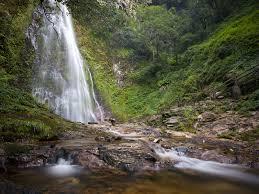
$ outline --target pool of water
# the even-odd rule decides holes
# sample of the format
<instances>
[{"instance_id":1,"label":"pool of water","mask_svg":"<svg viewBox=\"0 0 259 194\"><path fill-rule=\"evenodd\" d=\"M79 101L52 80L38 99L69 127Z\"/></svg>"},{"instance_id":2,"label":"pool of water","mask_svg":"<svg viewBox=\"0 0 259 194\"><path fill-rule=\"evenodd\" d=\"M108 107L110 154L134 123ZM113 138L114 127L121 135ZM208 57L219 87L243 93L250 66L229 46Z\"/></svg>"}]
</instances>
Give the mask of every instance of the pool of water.
<instances>
[{"instance_id":1,"label":"pool of water","mask_svg":"<svg viewBox=\"0 0 259 194\"><path fill-rule=\"evenodd\" d=\"M14 169L7 174L3 175L1 179L13 183L13 187L23 188L27 188L22 192L32 194L33 192L38 193L51 194L55 193L86 194L149 194L257 194L259 190L258 180L252 180L244 181L230 178L222 177L195 171L188 169L180 169L174 168L170 170L162 171L156 171L150 172L148 171L130 175L122 172L106 171L95 173L74 165L67 165L62 163L62 164L50 166L42 168L35 168L23 170ZM3 180L0 189L0 193L10 193L14 192L14 188L12 188L12 192L10 192L10 187L3 187ZM259 178L255 173L255 178Z\"/></svg>"}]
</instances>

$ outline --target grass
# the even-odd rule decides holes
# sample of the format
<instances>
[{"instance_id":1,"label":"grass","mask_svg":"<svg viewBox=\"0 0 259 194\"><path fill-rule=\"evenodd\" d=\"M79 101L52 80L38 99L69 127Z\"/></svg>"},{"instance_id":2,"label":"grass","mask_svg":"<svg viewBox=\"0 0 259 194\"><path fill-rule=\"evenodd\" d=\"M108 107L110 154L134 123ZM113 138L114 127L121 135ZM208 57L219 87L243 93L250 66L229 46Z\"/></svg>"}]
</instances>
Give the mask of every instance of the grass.
<instances>
[{"instance_id":1,"label":"grass","mask_svg":"<svg viewBox=\"0 0 259 194\"><path fill-rule=\"evenodd\" d=\"M184 121L180 123L179 128L180 131L195 133L196 131L194 127L194 125L197 120L198 112L192 108L185 108L183 112L183 116L185 120Z\"/></svg>"},{"instance_id":2,"label":"grass","mask_svg":"<svg viewBox=\"0 0 259 194\"><path fill-rule=\"evenodd\" d=\"M25 33L30 23L33 11L39 2L36 0L26 0L21 3L19 0L11 0L0 4L1 21L0 28L1 45L0 58L0 139L7 141L14 141L21 138L30 140L37 139L47 140L51 139L61 132L65 130L74 128L74 124L71 123L52 113L43 105L38 104L32 96L31 93L31 80L34 55L33 51L30 45L26 40Z\"/></svg>"},{"instance_id":3,"label":"grass","mask_svg":"<svg viewBox=\"0 0 259 194\"><path fill-rule=\"evenodd\" d=\"M174 59L167 60L167 64L160 64L150 61L141 61L136 64L134 71L129 71L125 79L125 87L118 87L113 70L114 57L120 59L127 67L133 64L127 64L127 60L133 51L125 49L113 50L89 28L81 23L75 21L81 53L88 63L93 74L94 82L102 103L109 110L118 118L123 121L134 118L140 118L157 113L161 110L176 104L181 105L186 102L199 100L224 87L223 80L241 73L258 63L258 10L250 6L227 20L205 41L190 48L179 57L180 66L176 64ZM10 140L22 138L49 139L64 130L71 129L75 126L49 111L46 107L35 102L30 92L30 87L34 55L30 47L26 42L25 32L31 20L31 14L38 2L37 0L26 0L21 3L17 0L10 0L0 5L1 19L0 38L5 41L0 52L0 137ZM258 90L239 103L239 109L245 111L258 109ZM192 131L192 112L186 112L186 118L187 122L182 125L182 130Z\"/></svg>"},{"instance_id":4,"label":"grass","mask_svg":"<svg viewBox=\"0 0 259 194\"><path fill-rule=\"evenodd\" d=\"M241 100L238 104L237 108L235 109L242 113L248 113L250 111L255 111L259 109L259 90L256 90L256 91L249 95L243 100Z\"/></svg>"},{"instance_id":5,"label":"grass","mask_svg":"<svg viewBox=\"0 0 259 194\"><path fill-rule=\"evenodd\" d=\"M31 95L31 94L24 91L11 86L0 83L1 88L0 93L0 137L5 140L9 140L11 141L22 138L33 139L51 139L59 133L66 130L73 128L73 124L50 112L47 107L36 102Z\"/></svg>"},{"instance_id":6,"label":"grass","mask_svg":"<svg viewBox=\"0 0 259 194\"><path fill-rule=\"evenodd\" d=\"M141 118L147 115L155 114L162 110L176 104L181 105L187 102L198 101L220 90L225 91L224 95L228 95L229 88L224 85L224 80L235 77L253 66L257 65L258 60L257 53L259 52L258 41L259 13L255 6L245 8L239 13L229 18L223 23L218 28L207 40L190 48L184 53L179 58L180 67L173 63L168 65L159 65L149 61L143 61L135 65L136 67L133 72L129 71L125 79L125 88L118 87L115 80L115 76L112 70L113 57L122 60L125 66L131 66L125 62L125 58L130 55L130 51L124 49L117 51L111 56L110 48L104 42L92 35L91 30L77 22L77 34L79 38L80 47L84 57L90 65L92 72L93 72L96 86L102 97L104 104L109 107L113 114L122 120L127 120L131 118ZM241 85L247 83L244 79ZM249 105L254 106L254 104Z\"/></svg>"}]
</instances>

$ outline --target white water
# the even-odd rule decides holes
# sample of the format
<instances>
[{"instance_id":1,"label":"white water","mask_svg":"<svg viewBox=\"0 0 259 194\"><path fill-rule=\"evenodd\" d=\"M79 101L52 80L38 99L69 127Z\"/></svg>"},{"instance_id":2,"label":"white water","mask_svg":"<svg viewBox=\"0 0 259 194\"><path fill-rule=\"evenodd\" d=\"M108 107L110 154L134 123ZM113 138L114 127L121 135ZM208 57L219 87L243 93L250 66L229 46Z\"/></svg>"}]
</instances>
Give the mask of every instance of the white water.
<instances>
[{"instance_id":1,"label":"white water","mask_svg":"<svg viewBox=\"0 0 259 194\"><path fill-rule=\"evenodd\" d=\"M71 121L87 123L88 122L95 122L99 120L103 121L103 116L102 109L97 101L95 96L92 77L89 69L82 58L78 48L72 22L72 19L66 6L53 0L45 0L44 7L40 6L34 16L34 20L32 26L28 32L32 42L36 51L36 62L34 70L33 89L33 94L40 103L48 104L48 105L54 112ZM39 17L42 22L40 25L39 21Z\"/></svg>"},{"instance_id":2,"label":"white water","mask_svg":"<svg viewBox=\"0 0 259 194\"><path fill-rule=\"evenodd\" d=\"M259 184L259 177L255 175L245 172L246 169L241 167L241 166L229 164L225 164L212 161L206 161L188 157L183 154L185 153L177 152L176 150L172 149L165 149L160 146L156 145L154 149L156 153L161 159L168 160L172 161L174 164L175 162L174 167L180 169L187 169L196 171L209 174L238 180L252 183Z\"/></svg>"},{"instance_id":3,"label":"white water","mask_svg":"<svg viewBox=\"0 0 259 194\"><path fill-rule=\"evenodd\" d=\"M53 176L63 177L75 175L80 173L82 169L82 167L75 165L71 165L71 161L60 158L57 163L56 165L46 168L46 173Z\"/></svg>"}]
</instances>

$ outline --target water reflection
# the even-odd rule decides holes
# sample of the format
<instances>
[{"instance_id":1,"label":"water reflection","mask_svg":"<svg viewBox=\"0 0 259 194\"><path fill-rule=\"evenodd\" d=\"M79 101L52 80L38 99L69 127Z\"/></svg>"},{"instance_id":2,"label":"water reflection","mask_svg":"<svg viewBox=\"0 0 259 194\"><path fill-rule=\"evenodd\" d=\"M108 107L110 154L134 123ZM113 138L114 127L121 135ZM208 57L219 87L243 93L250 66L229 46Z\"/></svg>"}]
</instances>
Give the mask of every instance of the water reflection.
<instances>
[{"instance_id":1,"label":"water reflection","mask_svg":"<svg viewBox=\"0 0 259 194\"><path fill-rule=\"evenodd\" d=\"M175 169L168 171L160 171L154 172L146 171L141 174L129 175L115 171L90 172L84 169L80 169L80 173L75 173L74 169L73 171L68 170L69 173L61 173L63 176L54 176L50 173L42 173L42 169L33 169L21 170L9 175L5 178L18 185L41 192L45 194L50 193L72 193L76 194L87 193L96 194L94 193L109 194L140 194L144 193L151 194L225 194L257 194L259 189L259 184L249 184L245 182L237 182L230 179L225 179L220 177L216 177L208 174L203 174L196 171L186 173L184 171ZM9 192L1 192L5 194ZM58 175L60 172L58 169ZM65 169L69 166L68 164Z\"/></svg>"}]
</instances>

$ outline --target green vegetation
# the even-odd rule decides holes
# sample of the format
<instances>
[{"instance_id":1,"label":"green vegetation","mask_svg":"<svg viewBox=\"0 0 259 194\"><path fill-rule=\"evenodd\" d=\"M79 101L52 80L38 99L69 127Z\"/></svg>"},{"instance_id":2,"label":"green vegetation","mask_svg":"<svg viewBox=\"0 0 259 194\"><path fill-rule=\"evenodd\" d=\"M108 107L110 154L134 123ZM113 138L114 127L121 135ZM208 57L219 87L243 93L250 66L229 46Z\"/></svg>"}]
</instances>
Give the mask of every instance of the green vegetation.
<instances>
[{"instance_id":1,"label":"green vegetation","mask_svg":"<svg viewBox=\"0 0 259 194\"><path fill-rule=\"evenodd\" d=\"M12 141L16 139L23 138L30 138L32 137L38 139L50 139L55 136L59 132L70 128L72 125L71 123L66 121L58 116L52 113L50 113L48 109L42 105L36 103L30 93L25 92L10 85L6 83L1 83L0 98L0 135L4 140L8 140Z\"/></svg>"},{"instance_id":2,"label":"green vegetation","mask_svg":"<svg viewBox=\"0 0 259 194\"><path fill-rule=\"evenodd\" d=\"M120 10L112 10L109 14L104 11L99 18L106 18L100 20L95 16L89 23L86 19L83 6L78 10L75 16L77 20L79 42L83 53L93 72L96 85L106 106L120 119L138 118L156 113L173 105L182 105L212 96L219 91L226 97L240 98L233 90L234 86L241 90L242 94L251 96L240 105L240 109L247 107L247 111L256 109L256 91L258 87L258 77L257 68L259 47L258 42L259 13L257 9L258 3L254 1L243 0L235 1L200 1L196 2L185 0L175 2L158 0L149 5L137 5L135 17L129 17ZM120 64L120 68L124 72L123 79L124 85L119 87L116 82L112 64ZM106 22L110 30L104 28ZM248 108L246 103L250 104Z\"/></svg>"},{"instance_id":3,"label":"green vegetation","mask_svg":"<svg viewBox=\"0 0 259 194\"><path fill-rule=\"evenodd\" d=\"M244 132L240 133L235 132L237 131L232 131L224 133L218 136L221 138L236 140L246 141L249 142L253 142L258 140L259 138L259 128L257 128L257 129Z\"/></svg>"},{"instance_id":4,"label":"green vegetation","mask_svg":"<svg viewBox=\"0 0 259 194\"><path fill-rule=\"evenodd\" d=\"M243 112L258 110L258 86L259 21L258 2L254 0L222 0L202 1L182 0L175 1L167 0L153 0L151 4L131 2L135 4L131 13L127 10L115 8L113 1L109 1L105 4L100 4L95 0L67 1L75 20L76 28L80 48L83 56L89 64L94 76L94 81L102 102L115 116L122 120L127 120L155 114L174 105L182 105L205 99L220 91L224 96L237 98L238 105L236 109ZM0 137L9 140L33 137L37 139L48 139L55 136L60 131L69 129L74 125L51 113L44 105L37 104L31 95L31 87L32 63L34 59L34 54L30 44L26 41L25 32L31 20L31 14L39 1L35 0L11 0L0 4L0 43L1 48L0 55ZM184 112L186 120L181 126L181 130L193 131L192 126L194 122L195 109ZM123 84L119 85L114 70L114 64L118 64L119 70L124 73L121 77ZM240 98L239 89L244 95Z\"/></svg>"},{"instance_id":5,"label":"green vegetation","mask_svg":"<svg viewBox=\"0 0 259 194\"><path fill-rule=\"evenodd\" d=\"M25 1L11 0L0 4L0 39L1 43L0 60L0 134L0 140L13 141L22 138L49 139L53 138L58 132L71 128L72 124L53 114L44 106L36 103L31 94L32 63L34 58L33 52L30 46L26 41L25 33L30 23L32 13L36 6L39 2L36 0L27 0Z\"/></svg>"},{"instance_id":6,"label":"green vegetation","mask_svg":"<svg viewBox=\"0 0 259 194\"><path fill-rule=\"evenodd\" d=\"M6 143L8 144L3 145L5 151L8 156L11 156L20 154L24 154L29 153L32 148L31 146L27 145L21 145L14 143Z\"/></svg>"},{"instance_id":7,"label":"green vegetation","mask_svg":"<svg viewBox=\"0 0 259 194\"><path fill-rule=\"evenodd\" d=\"M237 110L238 110L245 113L248 111L254 111L259 109L259 90L256 90L256 91L249 95L247 97L245 100L241 100L238 105Z\"/></svg>"},{"instance_id":8,"label":"green vegetation","mask_svg":"<svg viewBox=\"0 0 259 194\"><path fill-rule=\"evenodd\" d=\"M191 108L188 108L184 110L183 115L185 119L183 122L181 122L179 126L181 132L182 131L183 131L195 133L196 130L195 130L193 126L194 126L194 125L197 120L198 113L196 112L197 111Z\"/></svg>"}]
</instances>

